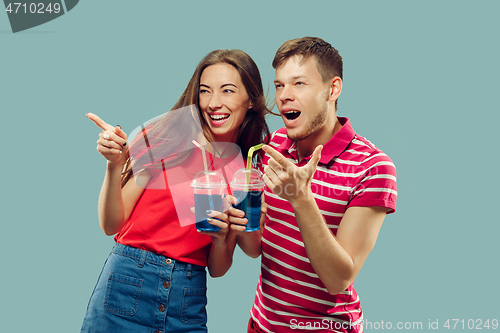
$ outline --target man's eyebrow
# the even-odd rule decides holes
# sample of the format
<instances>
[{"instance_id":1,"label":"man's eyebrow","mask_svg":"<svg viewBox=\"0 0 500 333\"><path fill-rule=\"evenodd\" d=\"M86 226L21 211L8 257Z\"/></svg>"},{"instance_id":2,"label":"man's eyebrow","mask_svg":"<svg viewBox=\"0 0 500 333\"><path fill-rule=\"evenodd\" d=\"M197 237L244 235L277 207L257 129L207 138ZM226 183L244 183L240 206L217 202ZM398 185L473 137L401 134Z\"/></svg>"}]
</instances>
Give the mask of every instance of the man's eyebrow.
<instances>
[{"instance_id":1,"label":"man's eyebrow","mask_svg":"<svg viewBox=\"0 0 500 333\"><path fill-rule=\"evenodd\" d=\"M307 77L303 75L298 75L300 76L296 76L289 78L293 81L301 79L307 79ZM280 82L282 82L285 80L281 80L276 79L275 78L274 83Z\"/></svg>"}]
</instances>

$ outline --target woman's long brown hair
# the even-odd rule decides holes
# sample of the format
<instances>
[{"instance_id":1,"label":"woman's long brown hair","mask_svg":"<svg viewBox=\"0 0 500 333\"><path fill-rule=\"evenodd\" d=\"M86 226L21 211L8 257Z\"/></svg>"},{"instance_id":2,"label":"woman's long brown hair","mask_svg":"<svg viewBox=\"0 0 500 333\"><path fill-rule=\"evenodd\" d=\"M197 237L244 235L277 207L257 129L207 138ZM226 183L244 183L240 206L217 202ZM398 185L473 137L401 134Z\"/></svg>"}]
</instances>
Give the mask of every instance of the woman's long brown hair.
<instances>
[{"instance_id":1,"label":"woman's long brown hair","mask_svg":"<svg viewBox=\"0 0 500 333\"><path fill-rule=\"evenodd\" d=\"M238 72L252 103L252 108L248 110L238 132L237 143L242 152L243 156L247 155L249 148L262 142L269 137L269 130L264 117L270 112L264 94L260 73L255 63L249 55L240 50L216 50L209 53L201 60L182 95L170 111L144 128L131 143L130 151L137 152L132 154L138 167L134 166L134 170L144 169L153 170L173 167L183 162L188 156L193 146L192 141L196 136L197 132L192 125L192 120L187 119L179 109L194 105L197 109L199 121L206 139L210 142L214 141L211 130L205 119L199 106L200 77L206 67L220 63L226 63L234 67ZM126 160L122 177L122 188L133 175L130 153ZM150 164L150 158L146 152L153 146L160 156L168 156L169 159ZM146 140L137 140L138 136L143 136Z\"/></svg>"}]
</instances>

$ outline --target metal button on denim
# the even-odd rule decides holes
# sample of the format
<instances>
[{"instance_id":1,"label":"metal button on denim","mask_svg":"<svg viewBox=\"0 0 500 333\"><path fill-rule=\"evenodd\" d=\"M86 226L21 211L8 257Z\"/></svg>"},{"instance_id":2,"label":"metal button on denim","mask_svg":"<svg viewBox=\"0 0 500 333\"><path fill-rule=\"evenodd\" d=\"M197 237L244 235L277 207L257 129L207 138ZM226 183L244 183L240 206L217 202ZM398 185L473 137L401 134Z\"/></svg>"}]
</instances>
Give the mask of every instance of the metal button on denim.
<instances>
[{"instance_id":1,"label":"metal button on denim","mask_svg":"<svg viewBox=\"0 0 500 333\"><path fill-rule=\"evenodd\" d=\"M169 286L169 282L165 281L163 284L164 289L165 288L168 288Z\"/></svg>"},{"instance_id":2,"label":"metal button on denim","mask_svg":"<svg viewBox=\"0 0 500 333\"><path fill-rule=\"evenodd\" d=\"M163 312L165 309L165 307L162 303L158 308L160 312Z\"/></svg>"},{"instance_id":3,"label":"metal button on denim","mask_svg":"<svg viewBox=\"0 0 500 333\"><path fill-rule=\"evenodd\" d=\"M168 264L171 264L172 262L173 261L169 258L164 261Z\"/></svg>"}]
</instances>

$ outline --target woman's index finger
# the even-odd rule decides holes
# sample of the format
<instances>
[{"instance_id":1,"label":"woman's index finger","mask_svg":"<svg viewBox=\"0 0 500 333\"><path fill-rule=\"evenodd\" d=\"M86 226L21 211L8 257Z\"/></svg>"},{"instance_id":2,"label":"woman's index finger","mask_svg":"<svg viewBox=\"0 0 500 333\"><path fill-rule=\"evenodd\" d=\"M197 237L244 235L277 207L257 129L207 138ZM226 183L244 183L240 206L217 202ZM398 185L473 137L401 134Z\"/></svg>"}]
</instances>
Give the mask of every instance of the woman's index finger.
<instances>
[{"instance_id":1,"label":"woman's index finger","mask_svg":"<svg viewBox=\"0 0 500 333\"><path fill-rule=\"evenodd\" d=\"M97 126L105 131L109 131L114 132L114 127L110 125L105 122L99 117L96 115L92 113L86 113L87 117L97 125Z\"/></svg>"}]
</instances>

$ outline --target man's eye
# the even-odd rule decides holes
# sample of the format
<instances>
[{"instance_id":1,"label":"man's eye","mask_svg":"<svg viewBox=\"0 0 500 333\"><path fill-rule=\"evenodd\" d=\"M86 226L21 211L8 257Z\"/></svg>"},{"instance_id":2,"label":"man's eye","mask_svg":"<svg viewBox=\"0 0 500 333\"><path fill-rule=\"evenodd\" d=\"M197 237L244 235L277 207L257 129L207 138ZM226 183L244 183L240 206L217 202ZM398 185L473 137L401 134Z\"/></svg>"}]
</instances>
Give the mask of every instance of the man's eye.
<instances>
[{"instance_id":1,"label":"man's eye","mask_svg":"<svg viewBox=\"0 0 500 333\"><path fill-rule=\"evenodd\" d=\"M299 81L295 83L297 84L295 85L304 85L304 82Z\"/></svg>"},{"instance_id":2,"label":"man's eye","mask_svg":"<svg viewBox=\"0 0 500 333\"><path fill-rule=\"evenodd\" d=\"M280 84L275 84L275 88L277 89L282 87L282 85Z\"/></svg>"}]
</instances>

